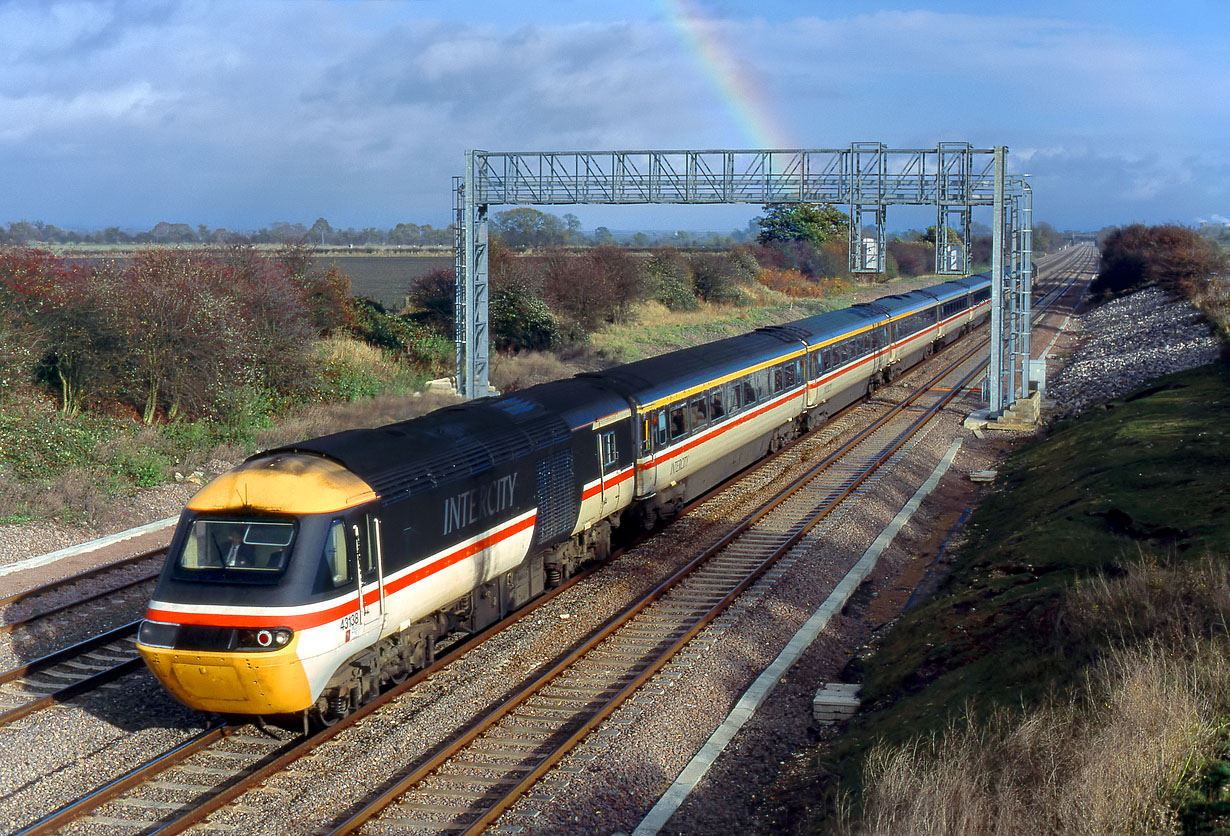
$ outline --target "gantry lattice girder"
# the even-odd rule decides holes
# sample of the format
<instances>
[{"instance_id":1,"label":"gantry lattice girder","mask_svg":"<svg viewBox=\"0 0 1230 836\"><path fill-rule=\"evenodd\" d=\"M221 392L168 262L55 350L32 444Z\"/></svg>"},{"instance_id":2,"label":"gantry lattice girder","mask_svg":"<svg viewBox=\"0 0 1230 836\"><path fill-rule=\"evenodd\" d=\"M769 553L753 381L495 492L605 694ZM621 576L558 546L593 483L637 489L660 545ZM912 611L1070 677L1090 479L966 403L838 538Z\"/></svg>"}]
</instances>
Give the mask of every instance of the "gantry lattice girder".
<instances>
[{"instance_id":1,"label":"gantry lattice girder","mask_svg":"<svg viewBox=\"0 0 1230 836\"><path fill-rule=\"evenodd\" d=\"M942 143L933 149L890 149L879 143L856 143L846 149L559 152L474 152L474 203L546 205L583 204L663 204L824 202L833 204L994 205L994 149L976 149L964 143Z\"/></svg>"},{"instance_id":2,"label":"gantry lattice girder","mask_svg":"<svg viewBox=\"0 0 1230 836\"><path fill-rule=\"evenodd\" d=\"M882 143L861 142L844 149L506 152L466 151L465 177L455 178L457 230L457 389L469 398L488 395L488 209L489 205L823 203L844 206L850 217L850 269L859 272L880 272L886 268L886 206L893 205L936 205L936 273L961 273L969 269L971 246L971 213L974 207L992 208L992 361L986 393L992 413L999 414L1009 402L1028 392L1030 195L1023 179L1006 176L1006 148L976 149L967 143L947 142L928 149L890 149ZM947 230L955 224L959 242L948 242Z\"/></svg>"}]
</instances>

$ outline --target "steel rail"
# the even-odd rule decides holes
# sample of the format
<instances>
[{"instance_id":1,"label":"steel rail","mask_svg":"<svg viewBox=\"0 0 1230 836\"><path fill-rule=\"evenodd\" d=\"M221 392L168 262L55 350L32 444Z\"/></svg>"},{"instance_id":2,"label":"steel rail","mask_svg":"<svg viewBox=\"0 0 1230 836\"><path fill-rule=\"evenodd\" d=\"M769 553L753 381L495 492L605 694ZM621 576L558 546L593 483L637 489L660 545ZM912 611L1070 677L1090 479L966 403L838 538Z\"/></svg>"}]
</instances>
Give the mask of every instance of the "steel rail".
<instances>
[{"instance_id":1,"label":"steel rail","mask_svg":"<svg viewBox=\"0 0 1230 836\"><path fill-rule=\"evenodd\" d=\"M0 713L0 728L32 713L96 689L118 678L133 672L143 667L143 660L138 656L119 663L109 668L66 685L52 693L38 697L17 707Z\"/></svg>"},{"instance_id":2,"label":"steel rail","mask_svg":"<svg viewBox=\"0 0 1230 836\"><path fill-rule=\"evenodd\" d=\"M114 780L73 801L16 832L11 836L44 836L77 819L133 787L138 786L166 769L171 767L226 736L231 728L225 722L209 728L153 760L135 768Z\"/></svg>"},{"instance_id":3,"label":"steel rail","mask_svg":"<svg viewBox=\"0 0 1230 836\"><path fill-rule=\"evenodd\" d=\"M136 632L141 623L137 620L56 651L0 673L0 684L55 665L103 645L122 639Z\"/></svg>"},{"instance_id":4,"label":"steel rail","mask_svg":"<svg viewBox=\"0 0 1230 836\"><path fill-rule=\"evenodd\" d=\"M158 571L147 574L102 591L42 610L16 620L0 622L0 635L42 618L56 614L93 601L108 597L116 593L158 578L162 567ZM166 548L153 550L93 569L0 599L0 607L16 603L95 576L100 574L154 557L161 553L165 554Z\"/></svg>"}]
</instances>

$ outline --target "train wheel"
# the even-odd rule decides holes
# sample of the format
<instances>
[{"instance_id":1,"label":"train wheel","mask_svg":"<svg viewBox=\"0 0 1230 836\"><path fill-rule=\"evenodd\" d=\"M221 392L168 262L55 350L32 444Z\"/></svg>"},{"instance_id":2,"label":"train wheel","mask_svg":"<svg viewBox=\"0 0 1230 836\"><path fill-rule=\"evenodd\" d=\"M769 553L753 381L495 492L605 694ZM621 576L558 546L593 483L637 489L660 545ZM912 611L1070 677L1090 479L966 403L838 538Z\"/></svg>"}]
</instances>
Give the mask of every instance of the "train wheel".
<instances>
[{"instance_id":1,"label":"train wheel","mask_svg":"<svg viewBox=\"0 0 1230 836\"><path fill-rule=\"evenodd\" d=\"M314 706L308 710L309 718L313 725L320 729L328 728L334 725L350 713L351 709L349 697L343 695L339 695L333 698L327 698L322 695Z\"/></svg>"}]
</instances>

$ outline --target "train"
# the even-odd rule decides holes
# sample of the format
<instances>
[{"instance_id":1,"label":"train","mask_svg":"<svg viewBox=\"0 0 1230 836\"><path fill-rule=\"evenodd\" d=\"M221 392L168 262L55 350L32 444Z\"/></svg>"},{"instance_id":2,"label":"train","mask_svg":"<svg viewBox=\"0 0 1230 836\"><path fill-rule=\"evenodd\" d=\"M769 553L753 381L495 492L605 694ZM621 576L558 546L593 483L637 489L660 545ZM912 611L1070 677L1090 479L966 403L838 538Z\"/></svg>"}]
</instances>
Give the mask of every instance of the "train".
<instances>
[{"instance_id":1,"label":"train","mask_svg":"<svg viewBox=\"0 0 1230 836\"><path fill-rule=\"evenodd\" d=\"M434 661L437 642L455 633L482 630L611 551L613 533L650 528L675 516L686 503L865 396L990 316L990 277L977 274L592 373L443 408L424 416L372 429L349 430L260 452L201 488L183 510L138 635L137 648L155 677L176 699L203 712L329 726L380 691Z\"/></svg>"}]
</instances>

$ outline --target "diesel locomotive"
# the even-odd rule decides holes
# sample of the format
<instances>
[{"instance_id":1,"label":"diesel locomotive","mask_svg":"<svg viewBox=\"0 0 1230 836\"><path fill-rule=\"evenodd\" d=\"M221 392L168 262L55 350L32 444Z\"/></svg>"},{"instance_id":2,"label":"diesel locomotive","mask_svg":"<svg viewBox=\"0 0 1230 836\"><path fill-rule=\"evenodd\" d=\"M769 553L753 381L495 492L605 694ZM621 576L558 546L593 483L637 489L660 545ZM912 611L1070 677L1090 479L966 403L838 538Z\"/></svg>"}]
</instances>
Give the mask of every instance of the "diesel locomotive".
<instances>
[{"instance_id":1,"label":"diesel locomotive","mask_svg":"<svg viewBox=\"0 0 1230 836\"><path fill-rule=\"evenodd\" d=\"M609 554L613 528L629 525L652 526L725 478L815 426L988 317L991 282L984 276L972 276L592 373L442 409L422 417L373 429L347 431L261 452L199 490L184 509L138 637L138 649L159 681L181 702L203 711L330 724L392 682L433 661L436 641L456 631L479 631L576 572L582 564Z\"/></svg>"}]
</instances>

